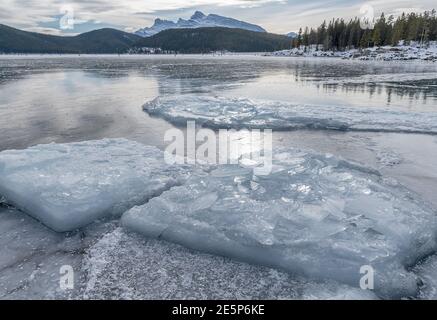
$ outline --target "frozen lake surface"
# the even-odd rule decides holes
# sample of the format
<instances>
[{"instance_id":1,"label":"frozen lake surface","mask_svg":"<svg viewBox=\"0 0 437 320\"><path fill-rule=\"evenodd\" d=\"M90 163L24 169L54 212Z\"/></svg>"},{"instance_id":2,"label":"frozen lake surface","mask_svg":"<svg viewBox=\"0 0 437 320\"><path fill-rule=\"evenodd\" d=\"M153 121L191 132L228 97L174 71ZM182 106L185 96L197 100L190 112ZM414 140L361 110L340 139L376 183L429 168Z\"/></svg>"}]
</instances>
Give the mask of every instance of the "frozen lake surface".
<instances>
[{"instance_id":1,"label":"frozen lake surface","mask_svg":"<svg viewBox=\"0 0 437 320\"><path fill-rule=\"evenodd\" d=\"M326 126L281 127L273 136L274 148L298 148L322 154L326 153L379 171L385 179L394 179L413 192L418 205L427 203L437 209L437 140L433 119L437 111L437 65L427 63L369 62L320 59L237 56L218 57L208 56L153 56L19 57L0 57L0 150L23 149L39 144L76 142L107 138L123 138L164 149L164 132L179 123L166 116L143 112L143 104L158 97L170 97L172 105L183 107L198 96L209 97L217 96L226 101L256 101L249 106L259 114L260 101L267 102L270 121L274 106L269 103L274 100L281 104L281 126L290 116L286 106L299 106L296 123L306 114L304 106L311 105L310 113ZM172 243L144 238L120 227L118 218L101 221L67 233L56 233L10 205L3 204L0 208L0 298L262 298L368 298L378 298L372 292L360 290L354 281L340 281L332 269L327 277L317 273L315 278L295 274L195 251ZM371 217L370 227L383 235L373 235L381 246L376 251L380 257L384 250L401 253L401 265L406 276L419 277L418 290L405 290L407 295L419 298L433 298L437 289L433 276L436 272L435 256L406 262L413 253L410 239L403 237L405 244L398 246L390 226L398 217L385 216L380 219ZM75 290L63 291L59 289L59 267L70 264L75 269ZM339 130L334 125L338 117L347 124L368 125L357 130ZM197 119L208 116L203 106L187 117ZM422 215L411 228L412 232L422 233ZM35 193L42 184L26 185L26 194ZM394 190L386 191L395 199L404 197L404 191ZM169 177L146 172L165 185ZM28 169L29 179L21 176L19 183L26 184L36 172ZM113 173L124 172L123 162L117 161ZM369 128L373 109L378 126ZM117 187L105 186L102 191L116 193ZM59 168L48 163L47 172L56 172ZM320 259L316 252L304 251L311 258ZM231 106L233 112L246 106L237 103ZM366 239L364 234L356 234L349 239ZM183 216L174 216L175 225L181 223ZM196 189L198 182L194 180L186 187ZM412 222L411 218L397 223L402 226ZM78 163L74 167L76 176L82 170ZM357 247L364 252L366 240ZM402 228L393 229L401 234L407 231ZM134 181L135 190L144 188ZM99 185L98 173L92 183ZM152 211L158 208L155 202L151 202ZM357 262L364 256L357 252ZM364 115L364 120L357 119L357 115ZM431 218L427 228L434 226ZM429 235L437 231L426 229ZM404 130L406 125L415 130ZM178 99L185 105L177 105ZM152 221L160 222L157 216Z\"/></svg>"}]
</instances>

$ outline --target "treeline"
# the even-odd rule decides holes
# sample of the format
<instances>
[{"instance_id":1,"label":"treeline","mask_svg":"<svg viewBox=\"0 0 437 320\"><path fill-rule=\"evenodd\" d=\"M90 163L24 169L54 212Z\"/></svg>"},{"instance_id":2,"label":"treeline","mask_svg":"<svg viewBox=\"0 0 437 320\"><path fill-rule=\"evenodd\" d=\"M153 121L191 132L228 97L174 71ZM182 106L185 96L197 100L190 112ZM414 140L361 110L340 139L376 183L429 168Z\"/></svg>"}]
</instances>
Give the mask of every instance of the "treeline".
<instances>
[{"instance_id":1,"label":"treeline","mask_svg":"<svg viewBox=\"0 0 437 320\"><path fill-rule=\"evenodd\" d=\"M0 53L40 53L63 54L97 53L100 54L124 53L137 42L142 39L140 36L113 29L105 28L84 33L74 36L57 36L24 31L4 25L0 24Z\"/></svg>"},{"instance_id":2,"label":"treeline","mask_svg":"<svg viewBox=\"0 0 437 320\"><path fill-rule=\"evenodd\" d=\"M264 32L258 32L240 29L236 29L220 27L206 27L194 29L169 29L147 38L143 38L135 44L137 48L159 48L167 52L188 53L206 53L223 51L240 52L271 52L290 48L291 44L290 38L282 35L272 34Z\"/></svg>"},{"instance_id":3,"label":"treeline","mask_svg":"<svg viewBox=\"0 0 437 320\"><path fill-rule=\"evenodd\" d=\"M317 29L305 27L304 32L301 28L298 35L293 41L293 47L308 46L315 45L317 50L335 50L339 51L347 49L358 48L364 48L387 45L397 45L402 39L407 43L414 41L424 44L437 40L437 21L436 10L428 11L421 14L415 13L403 14L396 19L392 15L387 17L383 14L374 23L374 29L363 29L360 25L360 19L356 18L347 22L343 19L333 19L327 24L325 20Z\"/></svg>"}]
</instances>

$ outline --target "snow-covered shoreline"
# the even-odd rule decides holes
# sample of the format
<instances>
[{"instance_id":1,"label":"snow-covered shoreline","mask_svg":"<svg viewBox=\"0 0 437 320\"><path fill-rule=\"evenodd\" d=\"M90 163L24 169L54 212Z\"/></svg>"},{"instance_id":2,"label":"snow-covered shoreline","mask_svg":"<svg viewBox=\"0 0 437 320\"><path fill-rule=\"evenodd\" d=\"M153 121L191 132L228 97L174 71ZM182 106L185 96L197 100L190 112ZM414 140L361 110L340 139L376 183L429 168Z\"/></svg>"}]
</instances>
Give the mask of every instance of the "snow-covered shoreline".
<instances>
[{"instance_id":1,"label":"snow-covered shoreline","mask_svg":"<svg viewBox=\"0 0 437 320\"><path fill-rule=\"evenodd\" d=\"M421 45L417 43L413 43L406 45L402 43L397 46L389 46L375 47L363 49L352 49L344 51L329 51L317 50L316 46L295 48L286 50L283 50L265 54L266 56L291 57L328 57L369 61L422 61L437 62L437 42L432 42L427 45Z\"/></svg>"}]
</instances>

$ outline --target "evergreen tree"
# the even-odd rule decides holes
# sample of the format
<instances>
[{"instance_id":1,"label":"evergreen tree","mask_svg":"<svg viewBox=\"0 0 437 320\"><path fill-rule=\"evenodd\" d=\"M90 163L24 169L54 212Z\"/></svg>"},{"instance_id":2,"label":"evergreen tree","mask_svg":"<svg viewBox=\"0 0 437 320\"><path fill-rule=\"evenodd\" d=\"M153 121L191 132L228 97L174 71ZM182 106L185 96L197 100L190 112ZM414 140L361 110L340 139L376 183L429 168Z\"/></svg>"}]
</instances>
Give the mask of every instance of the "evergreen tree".
<instances>
[{"instance_id":1,"label":"evergreen tree","mask_svg":"<svg viewBox=\"0 0 437 320\"><path fill-rule=\"evenodd\" d=\"M304 32L300 29L297 37L293 42L293 47L298 47L302 45L306 47L313 45L318 49L328 50L342 50L354 48L365 48L375 46L394 45L398 45L401 40L405 42L415 41L423 44L437 40L437 21L436 10L432 9L421 14L415 13L403 14L396 19L392 15L387 18L383 12L375 24L374 29L370 30L369 29L363 30L360 25L360 21L357 17L346 22L342 19L333 19L327 23L325 21L316 29L305 28Z\"/></svg>"}]
</instances>

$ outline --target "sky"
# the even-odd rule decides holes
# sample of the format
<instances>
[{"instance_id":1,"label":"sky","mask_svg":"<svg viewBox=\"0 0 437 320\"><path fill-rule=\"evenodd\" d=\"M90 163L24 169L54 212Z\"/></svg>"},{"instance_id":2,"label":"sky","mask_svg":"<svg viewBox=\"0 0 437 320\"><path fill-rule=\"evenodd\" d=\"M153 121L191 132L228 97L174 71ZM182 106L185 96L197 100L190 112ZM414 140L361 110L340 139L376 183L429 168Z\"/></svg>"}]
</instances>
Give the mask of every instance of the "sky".
<instances>
[{"instance_id":1,"label":"sky","mask_svg":"<svg viewBox=\"0 0 437 320\"><path fill-rule=\"evenodd\" d=\"M360 17L363 13L359 11L365 5L370 5L373 9L377 17L382 13L397 15L403 12L419 12L437 8L436 0L418 0L414 1L396 0L296 0L75 0L71 1L57 0L0 0L0 23L24 30L52 34L71 35L105 27L110 27L130 32L147 26L151 26L156 18L175 20L179 18L188 18L198 9L206 14L215 13L260 25L270 32L284 34L293 31L298 31L301 26L317 27L324 19L329 20L335 17L348 19L355 17Z\"/></svg>"}]
</instances>

